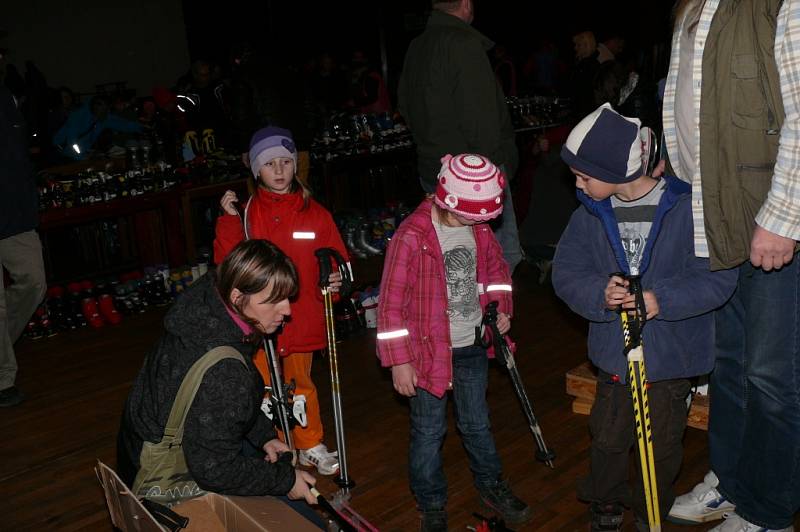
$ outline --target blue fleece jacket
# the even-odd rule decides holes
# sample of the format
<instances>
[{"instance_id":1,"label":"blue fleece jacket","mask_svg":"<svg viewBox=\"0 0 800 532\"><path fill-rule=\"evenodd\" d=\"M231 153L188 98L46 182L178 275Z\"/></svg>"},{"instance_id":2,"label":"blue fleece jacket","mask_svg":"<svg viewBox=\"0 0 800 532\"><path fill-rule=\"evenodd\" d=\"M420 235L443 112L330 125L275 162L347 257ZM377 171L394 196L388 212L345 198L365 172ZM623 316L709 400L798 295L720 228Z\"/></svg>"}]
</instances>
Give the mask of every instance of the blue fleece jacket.
<instances>
[{"instance_id":1,"label":"blue fleece jacket","mask_svg":"<svg viewBox=\"0 0 800 532\"><path fill-rule=\"evenodd\" d=\"M87 102L70 114L66 122L55 135L53 139L54 145L62 148L64 154L75 159L84 159L104 129L111 129L115 131L138 133L142 130L142 126L136 122L130 121L110 113L102 120L97 120L90 110L91 102ZM75 143L79 146L79 151L74 150Z\"/></svg>"},{"instance_id":2,"label":"blue fleece jacket","mask_svg":"<svg viewBox=\"0 0 800 532\"><path fill-rule=\"evenodd\" d=\"M666 176L667 185L656 211L641 263L642 289L654 292L659 306L659 314L644 325L643 342L648 378L651 382L701 375L712 371L714 363L714 324L712 311L723 305L731 297L736 285L737 275L735 270L710 271L708 259L695 257L689 186L675 177ZM606 308L604 293L611 273L629 270L610 199L594 201L579 190L578 196L583 205L574 212L560 240L553 262L552 280L556 293L571 309L590 321L588 340L589 357L597 367L620 378L623 383L627 380L627 362L623 352L623 339L621 321L617 313Z\"/></svg>"}]
</instances>

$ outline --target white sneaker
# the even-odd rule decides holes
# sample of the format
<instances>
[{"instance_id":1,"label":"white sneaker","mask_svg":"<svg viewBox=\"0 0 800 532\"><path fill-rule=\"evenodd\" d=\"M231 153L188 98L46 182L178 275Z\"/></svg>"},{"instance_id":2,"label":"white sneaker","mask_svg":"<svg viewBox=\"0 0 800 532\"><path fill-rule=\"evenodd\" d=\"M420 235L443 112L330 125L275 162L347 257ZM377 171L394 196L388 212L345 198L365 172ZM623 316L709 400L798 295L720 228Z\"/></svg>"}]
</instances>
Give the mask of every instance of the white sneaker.
<instances>
[{"instance_id":1,"label":"white sneaker","mask_svg":"<svg viewBox=\"0 0 800 532\"><path fill-rule=\"evenodd\" d=\"M672 522L683 524L703 523L723 518L725 513L733 513L735 506L730 502L716 489L720 482L712 470L705 475L703 482L695 486L691 492L676 497L667 519Z\"/></svg>"},{"instance_id":2,"label":"white sneaker","mask_svg":"<svg viewBox=\"0 0 800 532\"><path fill-rule=\"evenodd\" d=\"M734 512L724 514L725 521L719 525L709 530L708 532L794 532L794 526L778 530L772 529L767 529L751 523L741 517Z\"/></svg>"},{"instance_id":3,"label":"white sneaker","mask_svg":"<svg viewBox=\"0 0 800 532\"><path fill-rule=\"evenodd\" d=\"M311 448L304 450L299 450L299 456L298 460L301 465L308 466L314 466L320 475L333 475L339 470L338 451L329 452L327 448L323 442Z\"/></svg>"}]
</instances>

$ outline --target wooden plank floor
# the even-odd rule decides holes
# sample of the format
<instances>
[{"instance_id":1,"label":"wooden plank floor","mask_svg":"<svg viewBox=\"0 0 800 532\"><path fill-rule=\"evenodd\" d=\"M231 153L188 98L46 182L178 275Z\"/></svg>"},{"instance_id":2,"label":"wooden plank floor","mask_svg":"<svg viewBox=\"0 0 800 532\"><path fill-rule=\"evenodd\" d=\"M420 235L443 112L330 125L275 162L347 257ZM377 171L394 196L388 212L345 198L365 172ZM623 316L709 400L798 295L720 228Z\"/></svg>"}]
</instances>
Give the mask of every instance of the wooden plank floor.
<instances>
[{"instance_id":1,"label":"wooden plank floor","mask_svg":"<svg viewBox=\"0 0 800 532\"><path fill-rule=\"evenodd\" d=\"M21 407L0 410L0 531L41 530L112 530L103 497L92 469L96 459L115 465L115 441L121 407L144 355L160 334L163 310L155 310L125 320L120 326L81 330L34 342L23 340L18 345L19 373L18 384L29 398ZM586 417L570 412L571 398L565 394L565 373L584 360L586 326L557 301L549 287L537 285L535 273L522 266L515 279L516 317L512 332L519 346L518 364L548 444L558 452L555 471L534 461L534 444L505 371L494 363L490 372L489 396L494 432L507 474L516 492L533 506L533 521L518 530L587 530L587 506L575 498L575 483L587 472L589 440ZM380 368L374 354L374 330L344 340L339 347L344 412L350 472L358 484L353 491L353 506L384 531L415 531L418 519L406 477L408 434L407 402L393 393L389 373ZM452 421L443 451L449 487L449 510L451 530L463 530L475 521L471 514L480 509L465 456ZM707 469L706 433L693 429L687 429L684 468L677 487L683 492L700 479ZM336 444L331 421L326 359L315 360L314 378L319 387L329 446ZM356 266L361 279L377 278L380 263L375 261ZM323 493L335 490L331 480L323 479L319 485ZM665 530L702 530L706 527L681 527L667 524Z\"/></svg>"}]
</instances>

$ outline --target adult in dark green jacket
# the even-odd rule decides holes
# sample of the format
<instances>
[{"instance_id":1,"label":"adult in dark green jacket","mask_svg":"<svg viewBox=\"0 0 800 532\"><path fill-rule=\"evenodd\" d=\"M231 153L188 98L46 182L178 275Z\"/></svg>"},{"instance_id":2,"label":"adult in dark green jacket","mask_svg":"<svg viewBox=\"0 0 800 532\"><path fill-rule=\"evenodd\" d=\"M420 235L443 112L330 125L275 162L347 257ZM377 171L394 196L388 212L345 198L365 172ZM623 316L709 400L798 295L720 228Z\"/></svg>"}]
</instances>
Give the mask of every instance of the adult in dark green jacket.
<instances>
[{"instance_id":1,"label":"adult in dark green jacket","mask_svg":"<svg viewBox=\"0 0 800 532\"><path fill-rule=\"evenodd\" d=\"M493 42L472 27L473 0L441 2L433 0L433 9L424 32L412 41L407 51L398 90L399 108L409 126L416 144L420 182L426 193L434 192L442 157L447 154L474 153L486 156L505 171L509 180L515 175L518 159L513 128L503 93L497 82L486 52L494 46ZM510 189L506 187L504 213L495 233L512 270L522 259L511 198Z\"/></svg>"}]
</instances>

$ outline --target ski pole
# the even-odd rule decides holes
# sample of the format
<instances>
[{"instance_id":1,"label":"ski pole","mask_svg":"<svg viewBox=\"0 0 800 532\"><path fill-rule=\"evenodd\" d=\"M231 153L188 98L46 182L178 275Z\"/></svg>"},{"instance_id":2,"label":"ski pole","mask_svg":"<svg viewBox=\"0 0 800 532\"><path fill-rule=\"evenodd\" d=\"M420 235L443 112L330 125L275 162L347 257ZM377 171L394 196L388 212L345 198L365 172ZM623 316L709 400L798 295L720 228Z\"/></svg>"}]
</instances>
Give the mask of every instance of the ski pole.
<instances>
[{"instance_id":1,"label":"ski pole","mask_svg":"<svg viewBox=\"0 0 800 532\"><path fill-rule=\"evenodd\" d=\"M630 276L617 273L612 275L624 276L629 282L629 292L635 295L634 317L630 317L627 311L621 310L621 318L624 341L624 352L628 362L629 384L631 392L641 471L650 530L657 532L661 530L661 523L653 446L652 427L649 410L648 387L642 338L642 331L646 318L646 311L641 284L641 276Z\"/></svg>"},{"instance_id":2,"label":"ski pole","mask_svg":"<svg viewBox=\"0 0 800 532\"><path fill-rule=\"evenodd\" d=\"M534 437L538 449L535 455L538 460L546 463L549 467L554 468L553 463L556 454L546 446L541 429L534 414L533 409L521 379L513 354L510 349L505 335L500 333L497 324L497 313L498 301L492 301L487 306L486 313L482 323L490 328L492 335L492 340L496 355L509 371L514 389L521 404L524 413L528 421L529 427ZM483 346L488 347L488 343Z\"/></svg>"},{"instance_id":3,"label":"ski pole","mask_svg":"<svg viewBox=\"0 0 800 532\"><path fill-rule=\"evenodd\" d=\"M336 484L345 489L349 489L355 486L355 482L348 476L344 428L339 377L332 293L330 286L329 277L332 270L331 261L333 261L342 277L342 286L339 293L345 294L349 291L352 279L349 269L343 258L334 248L321 248L314 251L319 263L320 276L319 284L323 296L327 337L332 399L339 464L339 474L335 480Z\"/></svg>"},{"instance_id":4,"label":"ski pole","mask_svg":"<svg viewBox=\"0 0 800 532\"><path fill-rule=\"evenodd\" d=\"M292 426L289 413L289 396L295 384L284 383L281 371L280 361L273 344L272 339L265 336L262 341L266 363L271 381L268 390L270 394L270 405L274 416L277 420L278 428L283 432L285 442L292 452L294 452L294 446L291 432ZM249 198L244 207L237 200L235 207L242 222L245 240L250 240L247 214L251 198Z\"/></svg>"}]
</instances>

